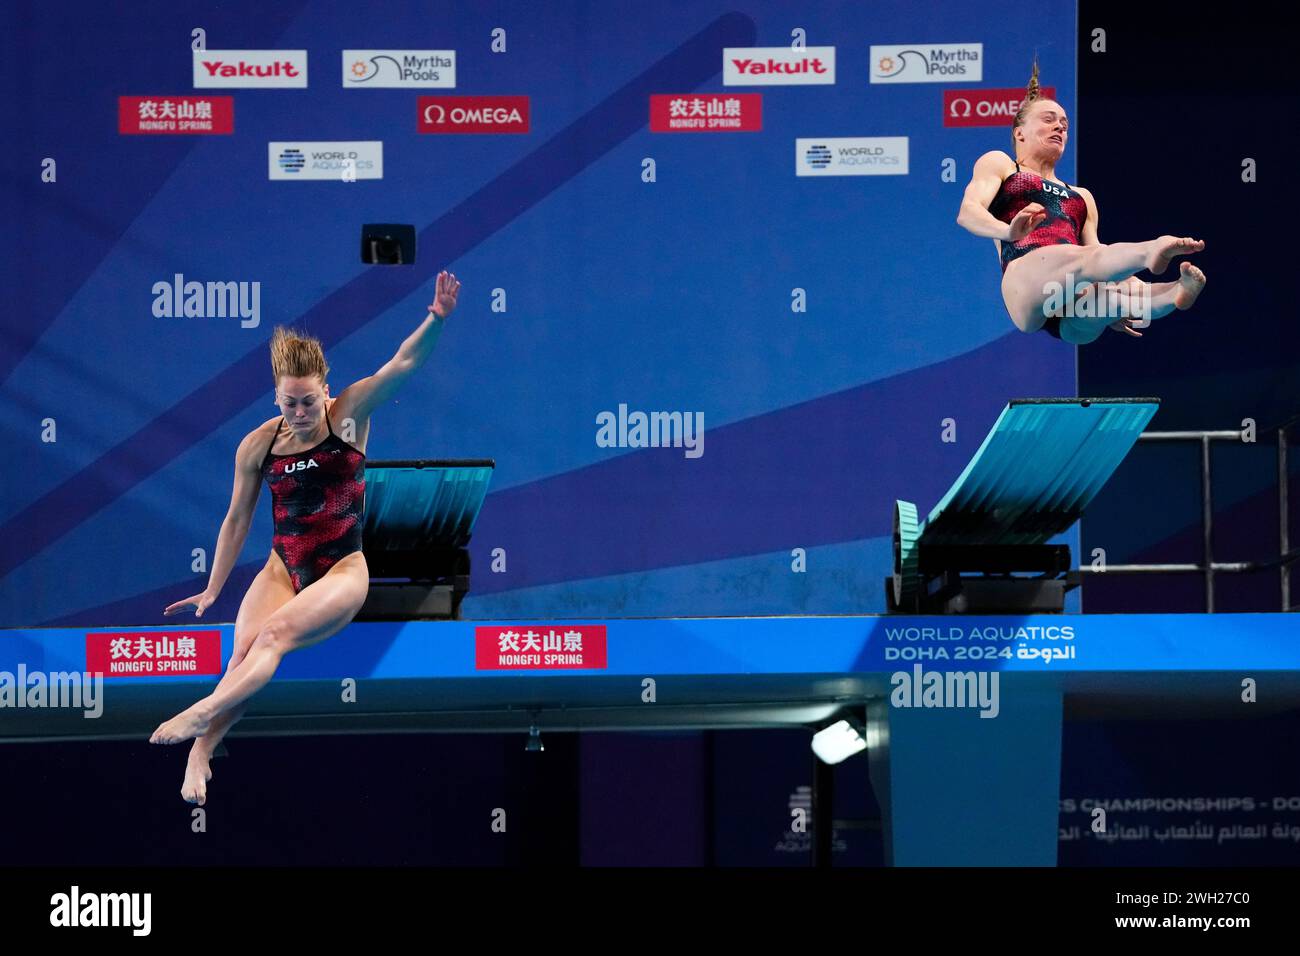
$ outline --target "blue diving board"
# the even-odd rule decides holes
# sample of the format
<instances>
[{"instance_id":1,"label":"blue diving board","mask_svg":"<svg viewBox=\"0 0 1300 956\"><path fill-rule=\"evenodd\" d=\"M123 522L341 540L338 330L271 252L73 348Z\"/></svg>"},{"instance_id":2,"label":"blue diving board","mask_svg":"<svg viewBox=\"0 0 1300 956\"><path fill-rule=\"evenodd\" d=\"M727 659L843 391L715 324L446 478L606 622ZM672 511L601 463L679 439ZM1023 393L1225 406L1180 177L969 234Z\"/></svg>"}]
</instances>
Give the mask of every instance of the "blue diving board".
<instances>
[{"instance_id":1,"label":"blue diving board","mask_svg":"<svg viewBox=\"0 0 1300 956\"><path fill-rule=\"evenodd\" d=\"M970 462L922 522L914 503L898 499L895 504L893 528L895 556L891 608L913 608L928 584L944 568L926 569L924 558L926 549L951 549L999 548L986 554L999 571L1016 553L1051 562L1061 554L1030 550L1069 530L1130 451L1160 406L1156 398L1014 399L1004 408ZM949 558L956 552L945 550L942 557Z\"/></svg>"},{"instance_id":2,"label":"blue diving board","mask_svg":"<svg viewBox=\"0 0 1300 956\"><path fill-rule=\"evenodd\" d=\"M495 464L489 459L475 460L401 460L368 462L366 469L366 509L363 535L368 549L413 550L432 547L459 548L467 543L484 502Z\"/></svg>"}]
</instances>

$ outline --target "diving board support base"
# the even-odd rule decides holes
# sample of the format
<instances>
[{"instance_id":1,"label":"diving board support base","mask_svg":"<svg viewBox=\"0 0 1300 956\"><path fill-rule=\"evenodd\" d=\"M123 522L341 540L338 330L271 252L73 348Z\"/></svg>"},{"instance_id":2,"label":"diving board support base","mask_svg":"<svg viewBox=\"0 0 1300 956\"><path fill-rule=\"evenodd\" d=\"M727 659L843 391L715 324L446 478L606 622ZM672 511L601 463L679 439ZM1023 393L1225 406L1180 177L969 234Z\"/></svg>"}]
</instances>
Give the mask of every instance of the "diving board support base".
<instances>
[{"instance_id":1,"label":"diving board support base","mask_svg":"<svg viewBox=\"0 0 1300 956\"><path fill-rule=\"evenodd\" d=\"M895 602L891 579L886 577L887 610L892 613L937 614L1016 614L1063 613L1066 593L1078 585L1078 574L1071 574L1058 579L1015 577L965 577L954 571L947 571L926 581L924 589L910 606L901 607Z\"/></svg>"},{"instance_id":2,"label":"diving board support base","mask_svg":"<svg viewBox=\"0 0 1300 956\"><path fill-rule=\"evenodd\" d=\"M459 617L459 598L463 596L463 590L459 595L452 586L414 583L388 583L372 582L367 598L357 616L356 620L389 621L454 619Z\"/></svg>"},{"instance_id":3,"label":"diving board support base","mask_svg":"<svg viewBox=\"0 0 1300 956\"><path fill-rule=\"evenodd\" d=\"M891 613L932 614L1008 614L1063 613L1066 593L1080 584L1081 574L1071 570L1069 545L1048 543L1050 539L1068 532L1119 465L1159 407L1155 398L1014 399L1003 410L971 461L924 520L914 502L895 500L892 528L893 573L885 579L886 605Z\"/></svg>"},{"instance_id":4,"label":"diving board support base","mask_svg":"<svg viewBox=\"0 0 1300 956\"><path fill-rule=\"evenodd\" d=\"M897 707L887 697L869 702L867 732L870 781L883 814L882 826L886 866L1053 866L1057 865L1063 696L1059 690L1029 686L1010 674L1000 674L997 717L982 718L978 709L966 707Z\"/></svg>"},{"instance_id":5,"label":"diving board support base","mask_svg":"<svg viewBox=\"0 0 1300 956\"><path fill-rule=\"evenodd\" d=\"M469 591L470 573L470 554L466 547L448 548L429 547L422 551L386 550L375 549L366 553L371 579L369 593L355 619L364 621L392 621L458 619L462 600Z\"/></svg>"}]
</instances>

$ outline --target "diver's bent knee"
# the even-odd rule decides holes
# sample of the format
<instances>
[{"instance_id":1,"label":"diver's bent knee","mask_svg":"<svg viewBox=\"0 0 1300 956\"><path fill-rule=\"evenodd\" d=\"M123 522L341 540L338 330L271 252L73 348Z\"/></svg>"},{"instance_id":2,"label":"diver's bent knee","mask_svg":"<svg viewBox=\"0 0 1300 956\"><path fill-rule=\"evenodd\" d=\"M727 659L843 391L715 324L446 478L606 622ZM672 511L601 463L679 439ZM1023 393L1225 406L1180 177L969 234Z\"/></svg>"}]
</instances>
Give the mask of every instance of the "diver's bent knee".
<instances>
[{"instance_id":1,"label":"diver's bent knee","mask_svg":"<svg viewBox=\"0 0 1300 956\"><path fill-rule=\"evenodd\" d=\"M226 670L227 673L236 668L245 658L255 639L255 634L253 639L244 639L236 638L231 655L227 663Z\"/></svg>"},{"instance_id":2,"label":"diver's bent knee","mask_svg":"<svg viewBox=\"0 0 1300 956\"><path fill-rule=\"evenodd\" d=\"M285 653L290 649L290 629L282 620L273 620L265 623L259 631L253 646Z\"/></svg>"},{"instance_id":3,"label":"diver's bent knee","mask_svg":"<svg viewBox=\"0 0 1300 956\"><path fill-rule=\"evenodd\" d=\"M1074 264L1078 274L1075 278L1075 283L1089 283L1110 281L1110 277L1098 273L1099 258L1105 247L1100 244L1078 246L1078 258Z\"/></svg>"}]
</instances>

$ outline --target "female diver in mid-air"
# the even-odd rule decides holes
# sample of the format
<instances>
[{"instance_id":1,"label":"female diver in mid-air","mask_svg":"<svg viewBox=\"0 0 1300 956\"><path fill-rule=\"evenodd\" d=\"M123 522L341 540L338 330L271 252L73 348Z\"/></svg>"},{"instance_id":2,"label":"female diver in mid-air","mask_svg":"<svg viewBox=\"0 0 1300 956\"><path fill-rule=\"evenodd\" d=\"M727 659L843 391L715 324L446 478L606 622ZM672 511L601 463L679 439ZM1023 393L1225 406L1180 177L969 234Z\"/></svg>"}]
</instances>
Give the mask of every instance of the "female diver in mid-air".
<instances>
[{"instance_id":1,"label":"female diver in mid-air","mask_svg":"<svg viewBox=\"0 0 1300 956\"><path fill-rule=\"evenodd\" d=\"M237 449L233 500L220 532L208 587L204 592L166 607L165 616L193 605L197 618L215 601L246 538L263 478L272 490L274 533L271 554L248 588L235 618L233 651L225 673L212 693L155 729L149 743L174 744L194 737L181 792L186 802L204 804L211 754L245 709L247 700L270 681L285 653L315 644L338 632L352 620L368 594L369 574L362 548L365 452L370 416L422 365L434 348L446 318L456 305L461 284L446 270L438 275L430 313L384 366L331 399L326 379L329 370L318 340L277 328L271 342L272 369L282 418L268 420L244 438Z\"/></svg>"},{"instance_id":2,"label":"female diver in mid-air","mask_svg":"<svg viewBox=\"0 0 1300 956\"><path fill-rule=\"evenodd\" d=\"M1040 95L1036 59L1026 96L1014 119L1012 134L1017 159L995 149L977 159L956 222L977 236L994 238L1004 270L1001 286L1005 306L1018 329L1029 334L1043 328L1056 337L1076 345L1093 342L1107 326L1140 337L1135 320L1160 318L1175 309L1189 309L1205 285L1204 273L1189 262L1182 262L1179 280L1151 285L1134 277L1142 268L1161 275L1174 257L1203 250L1204 241L1165 235L1147 242L1100 244L1097 231L1098 210L1090 191L1056 181L1053 170L1065 151L1069 124L1062 106ZM1090 300L1087 308L1062 307L1063 296Z\"/></svg>"}]
</instances>

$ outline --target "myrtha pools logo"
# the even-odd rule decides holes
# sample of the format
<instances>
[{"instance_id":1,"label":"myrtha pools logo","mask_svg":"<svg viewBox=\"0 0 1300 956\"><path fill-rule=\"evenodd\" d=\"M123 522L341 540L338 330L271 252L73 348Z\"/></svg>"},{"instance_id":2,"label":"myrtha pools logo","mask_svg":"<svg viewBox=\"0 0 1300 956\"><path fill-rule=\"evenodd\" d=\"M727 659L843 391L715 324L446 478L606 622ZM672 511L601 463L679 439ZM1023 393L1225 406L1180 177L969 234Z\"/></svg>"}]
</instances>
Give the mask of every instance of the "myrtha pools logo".
<instances>
[{"instance_id":1,"label":"myrtha pools logo","mask_svg":"<svg viewBox=\"0 0 1300 956\"><path fill-rule=\"evenodd\" d=\"M342 84L344 88L391 88L418 87L455 88L455 50L343 50L342 55Z\"/></svg>"},{"instance_id":2,"label":"myrtha pools logo","mask_svg":"<svg viewBox=\"0 0 1300 956\"><path fill-rule=\"evenodd\" d=\"M870 47L871 70L870 83L912 83L923 82L980 81L982 77L982 44L901 45L874 45Z\"/></svg>"}]
</instances>

